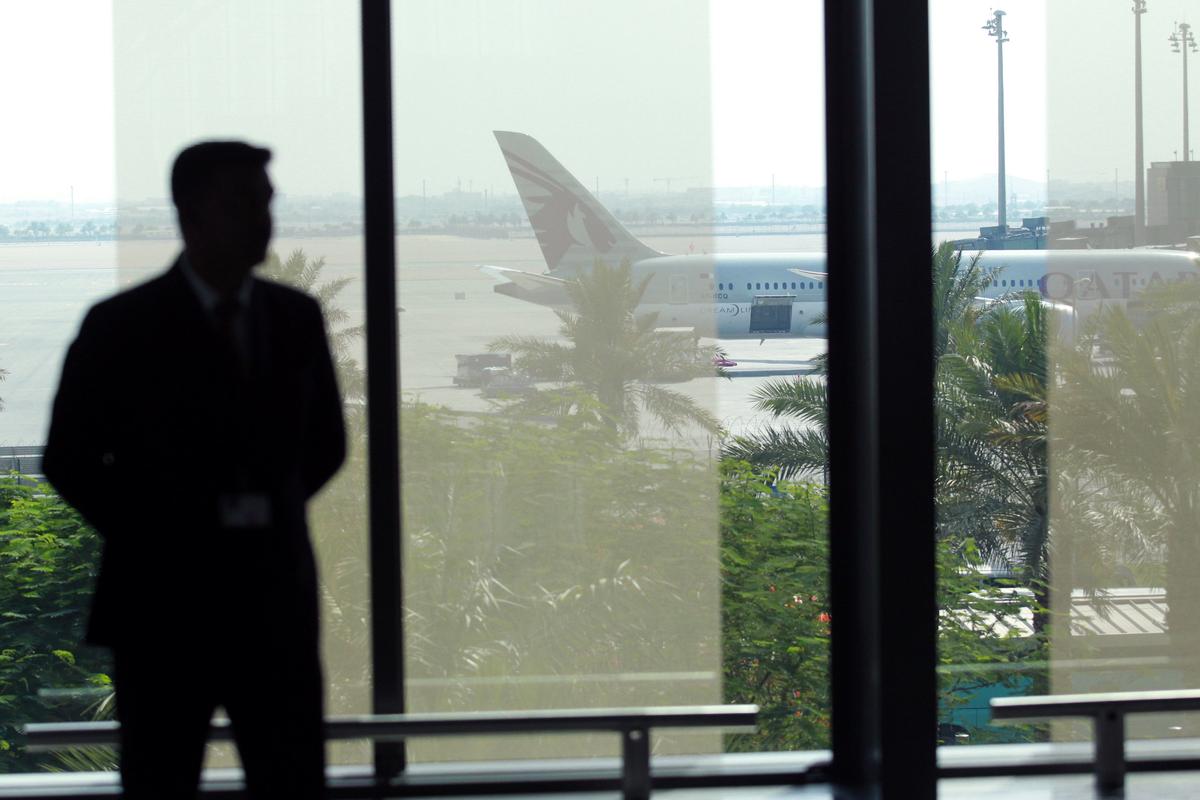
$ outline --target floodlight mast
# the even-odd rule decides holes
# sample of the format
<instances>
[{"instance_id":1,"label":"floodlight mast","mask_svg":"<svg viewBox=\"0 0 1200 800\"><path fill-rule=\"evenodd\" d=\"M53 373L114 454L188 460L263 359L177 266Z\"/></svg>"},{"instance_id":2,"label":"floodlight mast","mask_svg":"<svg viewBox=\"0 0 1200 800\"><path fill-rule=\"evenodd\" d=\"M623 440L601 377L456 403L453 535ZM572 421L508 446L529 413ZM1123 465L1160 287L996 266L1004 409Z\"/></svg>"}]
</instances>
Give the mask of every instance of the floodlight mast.
<instances>
[{"instance_id":1,"label":"floodlight mast","mask_svg":"<svg viewBox=\"0 0 1200 800\"><path fill-rule=\"evenodd\" d=\"M1187 163L1190 159L1188 118L1188 75L1187 58L1189 50L1196 53L1197 47L1191 27L1188 23L1177 23L1175 32L1168 39L1171 43L1173 52L1182 52L1183 58L1183 160Z\"/></svg>"},{"instance_id":2,"label":"floodlight mast","mask_svg":"<svg viewBox=\"0 0 1200 800\"><path fill-rule=\"evenodd\" d=\"M1146 13L1146 0L1133 0L1133 11L1135 22L1135 176L1135 198L1134 245L1145 245L1145 193L1143 131L1142 75L1141 29L1141 16Z\"/></svg>"},{"instance_id":3,"label":"floodlight mast","mask_svg":"<svg viewBox=\"0 0 1200 800\"><path fill-rule=\"evenodd\" d=\"M1003 26L1004 11L996 10L992 18L987 21L983 27L989 35L996 38L997 46L998 62L998 225L1002 230L1007 231L1006 203L1005 146L1003 64L1003 44L1009 40Z\"/></svg>"}]
</instances>

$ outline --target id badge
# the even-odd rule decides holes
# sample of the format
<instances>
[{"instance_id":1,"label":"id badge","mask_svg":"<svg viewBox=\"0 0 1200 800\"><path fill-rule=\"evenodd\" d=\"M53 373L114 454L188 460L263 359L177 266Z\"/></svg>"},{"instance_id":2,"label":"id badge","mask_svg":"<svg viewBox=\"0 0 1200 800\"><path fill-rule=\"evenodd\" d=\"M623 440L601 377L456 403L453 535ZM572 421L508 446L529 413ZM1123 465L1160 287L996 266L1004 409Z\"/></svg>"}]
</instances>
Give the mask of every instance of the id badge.
<instances>
[{"instance_id":1,"label":"id badge","mask_svg":"<svg viewBox=\"0 0 1200 800\"><path fill-rule=\"evenodd\" d=\"M266 494L253 492L224 493L218 497L219 520L222 527L229 529L245 529L266 528L271 524L272 518L270 499Z\"/></svg>"}]
</instances>

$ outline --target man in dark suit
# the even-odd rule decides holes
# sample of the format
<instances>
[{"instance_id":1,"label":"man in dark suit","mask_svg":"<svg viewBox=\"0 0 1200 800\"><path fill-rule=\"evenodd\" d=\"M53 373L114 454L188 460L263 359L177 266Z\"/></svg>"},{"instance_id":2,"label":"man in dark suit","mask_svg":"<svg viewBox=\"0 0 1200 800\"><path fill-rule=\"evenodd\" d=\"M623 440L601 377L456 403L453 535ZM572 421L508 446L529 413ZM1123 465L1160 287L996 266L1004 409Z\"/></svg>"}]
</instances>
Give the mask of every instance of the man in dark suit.
<instances>
[{"instance_id":1,"label":"man in dark suit","mask_svg":"<svg viewBox=\"0 0 1200 800\"><path fill-rule=\"evenodd\" d=\"M118 718L121 723L121 773L126 796L162 800L195 796L211 714L222 705L230 719L252 798L316 798L324 789L323 684L318 651L317 576L306 524L306 503L339 468L345 449L341 405L320 308L311 296L252 276L250 270L264 259L271 234L269 151L239 142L204 142L181 151L171 173L172 194L186 248L165 274L93 306L68 353L55 403L44 461L45 476L105 539L88 633L89 641L113 648Z\"/></svg>"}]
</instances>

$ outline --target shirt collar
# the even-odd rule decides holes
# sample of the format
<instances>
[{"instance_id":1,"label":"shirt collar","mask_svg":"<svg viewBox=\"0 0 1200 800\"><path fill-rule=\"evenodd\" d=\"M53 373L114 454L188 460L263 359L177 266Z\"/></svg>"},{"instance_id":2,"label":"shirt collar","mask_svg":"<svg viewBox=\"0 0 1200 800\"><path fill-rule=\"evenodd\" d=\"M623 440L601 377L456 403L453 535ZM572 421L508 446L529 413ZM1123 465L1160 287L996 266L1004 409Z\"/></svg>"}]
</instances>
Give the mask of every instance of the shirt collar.
<instances>
[{"instance_id":1,"label":"shirt collar","mask_svg":"<svg viewBox=\"0 0 1200 800\"><path fill-rule=\"evenodd\" d=\"M179 257L178 262L181 270L187 282L200 302L206 313L212 314L221 300L220 294L198 275L192 266L185 251ZM234 299L238 306L244 309L248 307L253 283L253 279L248 275L236 292Z\"/></svg>"}]
</instances>

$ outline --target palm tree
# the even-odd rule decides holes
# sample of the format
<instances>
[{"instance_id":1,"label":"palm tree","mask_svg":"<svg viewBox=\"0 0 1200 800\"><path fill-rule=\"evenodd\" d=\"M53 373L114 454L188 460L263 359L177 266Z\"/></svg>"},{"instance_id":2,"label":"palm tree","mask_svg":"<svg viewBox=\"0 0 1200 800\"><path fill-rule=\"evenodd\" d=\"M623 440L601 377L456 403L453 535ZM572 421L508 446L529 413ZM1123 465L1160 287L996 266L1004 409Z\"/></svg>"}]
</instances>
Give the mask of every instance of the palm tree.
<instances>
[{"instance_id":1,"label":"palm tree","mask_svg":"<svg viewBox=\"0 0 1200 800\"><path fill-rule=\"evenodd\" d=\"M963 314L975 324L955 323L952 343L938 361L936 397L938 468L936 479L940 534L959 540L972 538L985 556L997 556L1021 569L1023 582L1034 590L1040 609L1048 606L1049 508L1048 504L1046 360L1047 314L1038 296L1027 292L1019 307L1002 303L982 311ZM1044 613L1034 617L1039 629L1045 622Z\"/></svg>"},{"instance_id":2,"label":"palm tree","mask_svg":"<svg viewBox=\"0 0 1200 800\"><path fill-rule=\"evenodd\" d=\"M1138 498L1146 499L1152 513L1144 529L1153 535L1156 526L1165 545L1165 581L1168 594L1167 621L1173 653L1183 658L1182 666L1192 685L1200 681L1200 630L1195 623L1200 614L1200 294L1195 287L1174 287L1169 303L1151 308L1147 321L1138 326L1123 310L1112 308L1097 313L1092 339L1063 359L1055 409L1062 412L1056 423L1064 440L1088 460L1087 479L1108 497L1120 499L1127 508ZM1097 536L1107 536L1107 519L1096 528ZM1109 357L1095 358L1096 351L1110 353ZM1184 312L1190 297L1191 314Z\"/></svg>"},{"instance_id":3,"label":"palm tree","mask_svg":"<svg viewBox=\"0 0 1200 800\"><path fill-rule=\"evenodd\" d=\"M936 361L937 471L935 478L940 536L956 542L972 541L985 557L999 558L1017 566L1037 597L1037 627L1044 626L1048 592L1049 527L1047 449L1048 419L1046 349L1050 320L1039 298L1033 292L983 303L980 296L996 275L982 266L979 255L967 261L947 242L933 253L933 312L936 320L933 350ZM825 478L828 460L827 395L823 378L768 382L755 393L756 407L777 418L805 422L806 428L774 427L732 440L723 450L726 456L778 469L782 478L819 472Z\"/></svg>"},{"instance_id":4,"label":"palm tree","mask_svg":"<svg viewBox=\"0 0 1200 800\"><path fill-rule=\"evenodd\" d=\"M827 359L823 356L816 361L815 377L770 381L753 393L757 409L771 413L773 419L792 419L805 424L804 428L784 427L768 427L758 432L735 438L725 445L724 455L760 466L779 469L781 478L790 478L805 474L819 473L826 478L828 465L827 396L823 375L827 368ZM962 337L970 335L979 313L977 299L995 274L981 268L979 255L963 264L961 253L947 241L933 252L935 336L934 355L937 360Z\"/></svg>"},{"instance_id":5,"label":"palm tree","mask_svg":"<svg viewBox=\"0 0 1200 800\"><path fill-rule=\"evenodd\" d=\"M823 482L828 478L829 445L827 432L828 414L827 388L823 379L806 377L792 380L775 380L766 382L752 394L756 409L770 412L775 419L789 419L804 423L807 427L767 427L757 432L734 438L723 447L723 455L727 458L746 461L757 466L777 469L780 481L820 472Z\"/></svg>"},{"instance_id":6,"label":"palm tree","mask_svg":"<svg viewBox=\"0 0 1200 800\"><path fill-rule=\"evenodd\" d=\"M364 334L363 326L345 326L350 318L349 313L336 302L339 294L353 280L348 277L322 281L322 273L326 265L324 257L308 258L302 249L296 249L284 260L274 250L270 251L266 260L259 270L261 276L309 293L317 299L321 306L343 397L348 400L360 400L365 397L365 383L363 371L355 355L357 344Z\"/></svg>"},{"instance_id":7,"label":"palm tree","mask_svg":"<svg viewBox=\"0 0 1200 800\"><path fill-rule=\"evenodd\" d=\"M956 349L959 338L963 336L971 337L976 320L993 303L981 301L983 293L999 273L999 269L987 269L982 265L983 253L978 253L964 263L961 250L956 250L952 242L943 242L933 253L933 290L932 307L935 323L933 354L936 363L945 354Z\"/></svg>"},{"instance_id":8,"label":"palm tree","mask_svg":"<svg viewBox=\"0 0 1200 800\"><path fill-rule=\"evenodd\" d=\"M656 331L657 314L639 315L635 313L648 284L648 279L635 286L628 260L613 269L598 260L591 271L581 275L565 287L574 309L556 312L561 322L560 332L565 341L513 334L500 337L490 343L489 350L511 352L515 357L515 368L538 380L559 382L559 390L539 393L514 404L520 411L547 414L578 424L599 424L625 436L637 435L641 413L649 414L671 433L691 424L709 432L718 432L719 424L713 414L686 395L656 384L662 379L679 380L712 375L711 352L698 346L694 338Z\"/></svg>"},{"instance_id":9,"label":"palm tree","mask_svg":"<svg viewBox=\"0 0 1200 800\"><path fill-rule=\"evenodd\" d=\"M327 623L322 635L331 643L327 667L329 704L342 707L359 705L370 676L363 676L360 655L368 645L366 599L361 590L367 574L364 546L366 539L366 458L365 379L357 354L363 326L349 326L350 315L338 302L340 292L352 281L347 277L324 280L325 258L311 258L298 248L282 259L272 250L259 272L262 276L309 293L317 299L322 309L344 403L348 433L348 451L346 463L310 508L310 523L323 566L321 583L322 617Z\"/></svg>"}]
</instances>

